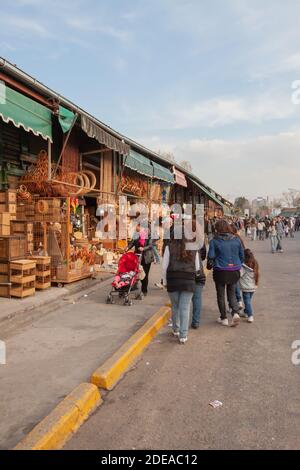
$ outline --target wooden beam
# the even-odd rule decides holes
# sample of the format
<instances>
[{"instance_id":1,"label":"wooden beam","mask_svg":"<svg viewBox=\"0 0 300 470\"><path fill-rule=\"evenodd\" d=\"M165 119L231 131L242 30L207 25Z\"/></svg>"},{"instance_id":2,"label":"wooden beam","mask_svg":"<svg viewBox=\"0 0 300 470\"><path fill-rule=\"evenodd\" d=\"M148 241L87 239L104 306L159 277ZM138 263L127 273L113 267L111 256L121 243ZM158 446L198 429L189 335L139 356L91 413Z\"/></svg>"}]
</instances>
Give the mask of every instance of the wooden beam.
<instances>
[{"instance_id":1,"label":"wooden beam","mask_svg":"<svg viewBox=\"0 0 300 470\"><path fill-rule=\"evenodd\" d=\"M18 82L12 78L0 72L0 80L2 80L7 84L11 86L18 91L37 101L53 110L55 106L45 98L36 92L30 89L26 86Z\"/></svg>"},{"instance_id":2,"label":"wooden beam","mask_svg":"<svg viewBox=\"0 0 300 470\"><path fill-rule=\"evenodd\" d=\"M82 156L86 156L100 153L111 152L112 150L108 148L104 148L106 149L102 149L85 152L82 152Z\"/></svg>"}]
</instances>

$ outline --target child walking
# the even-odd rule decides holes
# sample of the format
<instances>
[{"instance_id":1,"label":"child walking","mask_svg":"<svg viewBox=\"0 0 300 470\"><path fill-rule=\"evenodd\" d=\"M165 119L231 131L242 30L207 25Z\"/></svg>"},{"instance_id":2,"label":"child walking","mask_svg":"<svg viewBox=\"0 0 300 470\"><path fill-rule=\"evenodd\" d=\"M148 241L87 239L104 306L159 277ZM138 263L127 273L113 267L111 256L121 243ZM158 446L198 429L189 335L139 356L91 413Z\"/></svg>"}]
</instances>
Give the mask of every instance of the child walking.
<instances>
[{"instance_id":1,"label":"child walking","mask_svg":"<svg viewBox=\"0 0 300 470\"><path fill-rule=\"evenodd\" d=\"M241 269L240 278L240 285L243 297L245 308L244 312L247 316L247 321L252 324L254 320L252 302L254 294L258 286L259 278L259 265L250 249L246 249L244 253L245 257L244 262Z\"/></svg>"}]
</instances>

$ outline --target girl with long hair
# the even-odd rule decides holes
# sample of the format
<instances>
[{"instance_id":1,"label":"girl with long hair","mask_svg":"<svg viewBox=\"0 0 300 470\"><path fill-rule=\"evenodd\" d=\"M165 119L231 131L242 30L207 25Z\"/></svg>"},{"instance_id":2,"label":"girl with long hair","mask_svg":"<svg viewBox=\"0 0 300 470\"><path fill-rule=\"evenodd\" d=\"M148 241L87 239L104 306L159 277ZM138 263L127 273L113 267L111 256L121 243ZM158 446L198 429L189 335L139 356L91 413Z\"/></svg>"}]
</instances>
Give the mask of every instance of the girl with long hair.
<instances>
[{"instance_id":1,"label":"girl with long hair","mask_svg":"<svg viewBox=\"0 0 300 470\"><path fill-rule=\"evenodd\" d=\"M247 316L247 321L252 324L254 320L252 303L253 297L259 283L259 267L258 263L250 249L246 249L244 262L241 270L240 283L241 288L245 307L244 311Z\"/></svg>"}]
</instances>

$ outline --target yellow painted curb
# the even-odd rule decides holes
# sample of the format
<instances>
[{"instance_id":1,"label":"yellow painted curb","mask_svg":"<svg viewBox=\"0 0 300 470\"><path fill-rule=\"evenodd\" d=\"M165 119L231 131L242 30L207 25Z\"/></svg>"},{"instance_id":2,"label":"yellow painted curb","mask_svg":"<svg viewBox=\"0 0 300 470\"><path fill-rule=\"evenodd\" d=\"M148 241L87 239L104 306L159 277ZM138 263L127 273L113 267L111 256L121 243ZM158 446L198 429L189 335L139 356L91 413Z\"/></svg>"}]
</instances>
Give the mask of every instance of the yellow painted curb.
<instances>
[{"instance_id":1,"label":"yellow painted curb","mask_svg":"<svg viewBox=\"0 0 300 470\"><path fill-rule=\"evenodd\" d=\"M95 385L88 383L82 383L77 387L43 420L13 449L16 450L51 450L60 449L69 437L75 432L88 417L102 402L101 396L98 389Z\"/></svg>"},{"instance_id":2,"label":"yellow painted curb","mask_svg":"<svg viewBox=\"0 0 300 470\"><path fill-rule=\"evenodd\" d=\"M162 327L164 326L170 317L170 308L166 306L159 309L159 311L155 314L120 348L101 366L92 374L91 382L99 387L107 390L111 390L137 358L143 351Z\"/></svg>"}]
</instances>

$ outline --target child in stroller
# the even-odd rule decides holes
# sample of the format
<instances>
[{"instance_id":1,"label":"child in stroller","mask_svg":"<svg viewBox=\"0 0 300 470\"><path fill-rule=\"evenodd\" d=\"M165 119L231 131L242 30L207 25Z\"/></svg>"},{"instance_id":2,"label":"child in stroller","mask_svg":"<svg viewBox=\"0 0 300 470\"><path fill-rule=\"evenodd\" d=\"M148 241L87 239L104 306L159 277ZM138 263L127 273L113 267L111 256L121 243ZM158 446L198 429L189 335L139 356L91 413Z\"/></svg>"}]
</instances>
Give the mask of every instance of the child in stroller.
<instances>
[{"instance_id":1,"label":"child in stroller","mask_svg":"<svg viewBox=\"0 0 300 470\"><path fill-rule=\"evenodd\" d=\"M130 295L132 291L137 291L135 298L141 300L144 298L139 285L140 275L140 259L141 255L137 255L131 252L126 252L128 253L123 254L119 261L117 273L112 284L112 289L109 294L107 298L107 303L111 304L115 303L114 296L118 295L119 297L124 299L124 305L128 306L132 306L132 300L130 299Z\"/></svg>"}]
</instances>

